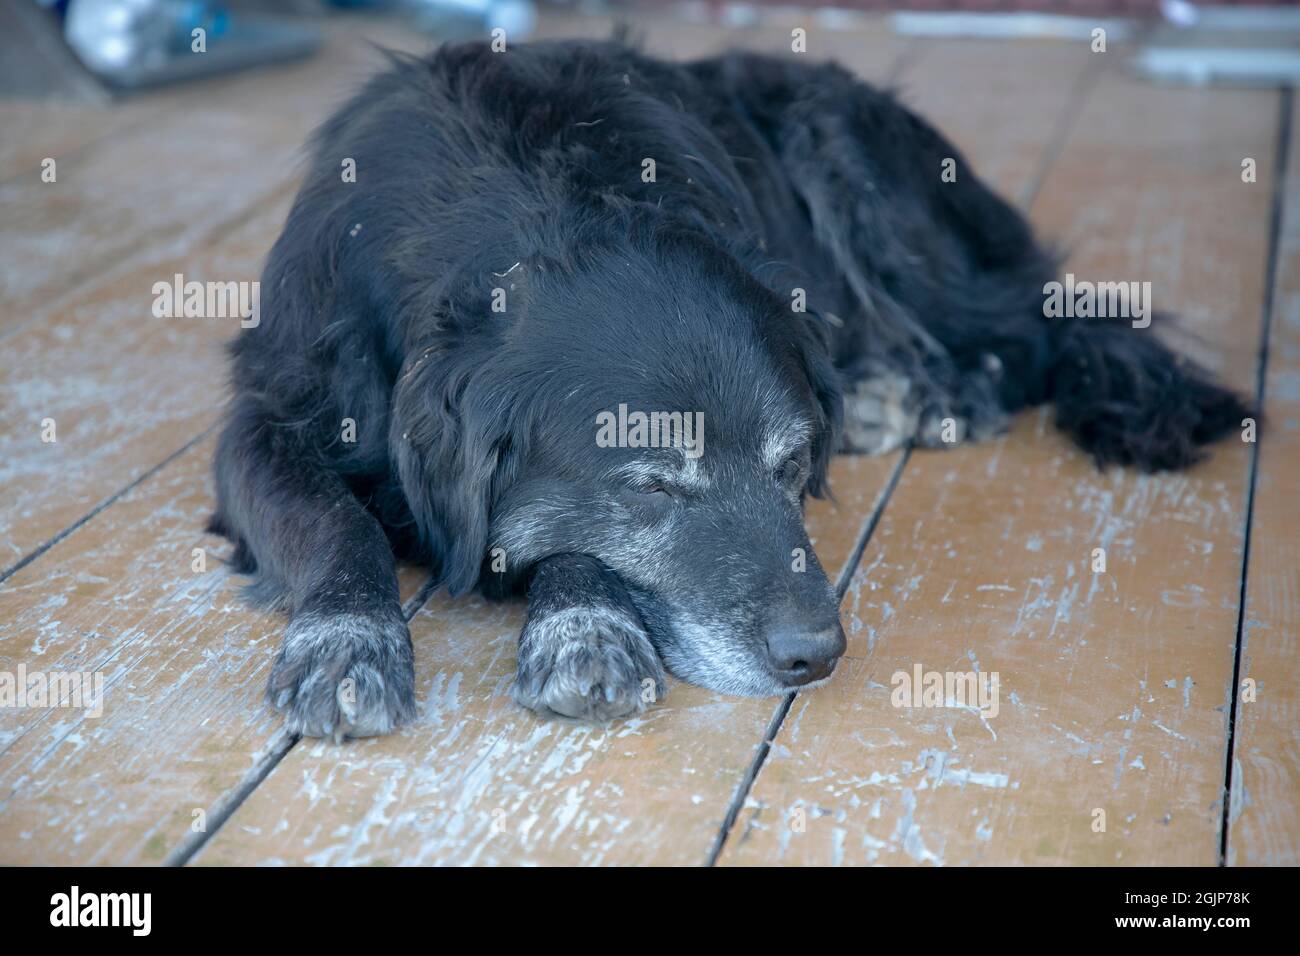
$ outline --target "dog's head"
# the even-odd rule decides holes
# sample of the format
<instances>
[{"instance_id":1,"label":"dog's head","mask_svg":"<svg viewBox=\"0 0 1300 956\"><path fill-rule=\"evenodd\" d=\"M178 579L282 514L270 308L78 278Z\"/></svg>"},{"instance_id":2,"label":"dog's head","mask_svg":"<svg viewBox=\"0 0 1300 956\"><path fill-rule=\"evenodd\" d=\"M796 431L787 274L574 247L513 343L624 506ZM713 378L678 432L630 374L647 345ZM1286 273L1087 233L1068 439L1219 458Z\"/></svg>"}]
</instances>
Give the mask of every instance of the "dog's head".
<instances>
[{"instance_id":1,"label":"dog's head","mask_svg":"<svg viewBox=\"0 0 1300 956\"><path fill-rule=\"evenodd\" d=\"M732 259L707 244L660 235L649 251L591 250L567 262L537 261L503 269L484 304L505 300L490 329L410 357L394 401L393 442L405 493L453 592L495 574L518 578L545 556L577 552L597 558L622 578L667 668L682 679L726 692L769 695L828 677L844 647L835 594L803 530L803 495L822 495L839 425L841 398L816 317L800 313L749 277Z\"/></svg>"}]
</instances>

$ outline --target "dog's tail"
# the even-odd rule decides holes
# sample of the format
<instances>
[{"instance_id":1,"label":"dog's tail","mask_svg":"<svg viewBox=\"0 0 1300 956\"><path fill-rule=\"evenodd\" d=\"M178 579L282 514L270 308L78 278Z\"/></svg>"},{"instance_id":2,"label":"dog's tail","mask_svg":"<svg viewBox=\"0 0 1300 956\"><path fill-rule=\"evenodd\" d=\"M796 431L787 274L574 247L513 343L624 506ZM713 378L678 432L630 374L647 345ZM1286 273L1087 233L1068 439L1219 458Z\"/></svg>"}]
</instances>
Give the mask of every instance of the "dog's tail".
<instances>
[{"instance_id":1,"label":"dog's tail","mask_svg":"<svg viewBox=\"0 0 1300 956\"><path fill-rule=\"evenodd\" d=\"M1215 383L1208 372L1162 345L1153 334L1155 322L1146 328L1132 328L1128 323L1077 319L1058 329L1049 380L1057 425L1093 456L1099 468L1114 463L1154 471L1183 468L1203 457L1200 447L1243 427L1243 420L1253 414L1244 399Z\"/></svg>"}]
</instances>

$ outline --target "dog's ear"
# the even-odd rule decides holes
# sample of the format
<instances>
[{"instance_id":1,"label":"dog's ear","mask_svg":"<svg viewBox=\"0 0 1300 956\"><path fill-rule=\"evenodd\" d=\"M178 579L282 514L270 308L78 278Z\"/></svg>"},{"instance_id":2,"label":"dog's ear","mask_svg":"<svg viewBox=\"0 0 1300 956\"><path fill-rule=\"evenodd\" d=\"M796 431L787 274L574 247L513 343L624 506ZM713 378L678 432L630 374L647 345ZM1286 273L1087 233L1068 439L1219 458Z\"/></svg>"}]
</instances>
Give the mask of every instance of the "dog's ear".
<instances>
[{"instance_id":1,"label":"dog's ear","mask_svg":"<svg viewBox=\"0 0 1300 956\"><path fill-rule=\"evenodd\" d=\"M442 582L454 596L466 592L476 585L486 554L492 508L517 474L521 437L514 433L508 384L483 381L490 373L491 363L457 360L436 348L414 354L408 361L394 391L390 432L390 449L395 469L421 536Z\"/></svg>"},{"instance_id":2,"label":"dog's ear","mask_svg":"<svg viewBox=\"0 0 1300 956\"><path fill-rule=\"evenodd\" d=\"M799 325L796 339L799 356L819 413L811 452L811 473L807 486L808 492L818 498L826 497L830 492L828 474L831 460L839 446L843 423L843 403L841 378L830 357L831 323L839 320L810 311L803 316L804 322Z\"/></svg>"}]
</instances>

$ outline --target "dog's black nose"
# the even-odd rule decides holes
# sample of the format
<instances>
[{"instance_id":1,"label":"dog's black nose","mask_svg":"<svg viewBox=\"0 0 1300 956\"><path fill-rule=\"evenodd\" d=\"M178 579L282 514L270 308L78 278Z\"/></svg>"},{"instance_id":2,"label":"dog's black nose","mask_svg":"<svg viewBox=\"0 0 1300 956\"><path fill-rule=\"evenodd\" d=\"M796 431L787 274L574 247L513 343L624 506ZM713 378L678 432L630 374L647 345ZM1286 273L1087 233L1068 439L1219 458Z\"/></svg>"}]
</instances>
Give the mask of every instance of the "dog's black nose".
<instances>
[{"instance_id":1,"label":"dog's black nose","mask_svg":"<svg viewBox=\"0 0 1300 956\"><path fill-rule=\"evenodd\" d=\"M767 638L768 659L779 679L788 686L796 687L824 678L831 673L846 647L846 639L841 626L837 620L833 626L813 631L795 626L776 627Z\"/></svg>"}]
</instances>

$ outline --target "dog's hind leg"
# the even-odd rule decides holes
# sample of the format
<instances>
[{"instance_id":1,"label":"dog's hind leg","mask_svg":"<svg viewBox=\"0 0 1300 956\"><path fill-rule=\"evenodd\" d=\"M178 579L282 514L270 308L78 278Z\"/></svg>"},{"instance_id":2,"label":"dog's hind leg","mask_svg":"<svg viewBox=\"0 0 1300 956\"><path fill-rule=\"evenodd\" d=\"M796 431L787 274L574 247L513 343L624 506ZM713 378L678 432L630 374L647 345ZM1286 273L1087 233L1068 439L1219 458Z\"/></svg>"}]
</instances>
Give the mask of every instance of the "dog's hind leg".
<instances>
[{"instance_id":1,"label":"dog's hind leg","mask_svg":"<svg viewBox=\"0 0 1300 956\"><path fill-rule=\"evenodd\" d=\"M664 668L620 579L600 562L586 555L566 554L543 559L535 569L528 590L529 614L520 637L516 679L511 692L518 703L544 716L561 716L591 720L605 720L640 712L663 696L666 689Z\"/></svg>"},{"instance_id":2,"label":"dog's hind leg","mask_svg":"<svg viewBox=\"0 0 1300 956\"><path fill-rule=\"evenodd\" d=\"M393 553L379 522L362 506L341 477L322 466L283 429L265 418L251 402L237 406L223 433L216 459L219 525L256 564L261 580L254 588L277 586L292 617L267 686L268 701L285 715L287 729L299 734L339 739L384 734L414 714L413 652L399 600Z\"/></svg>"},{"instance_id":3,"label":"dog's hind leg","mask_svg":"<svg viewBox=\"0 0 1300 956\"><path fill-rule=\"evenodd\" d=\"M988 416L963 416L961 409L988 410L986 378L996 377L997 406L1007 414L1050 401L1056 405L1057 424L1100 464L1129 464L1152 470L1185 467L1200 458L1199 447L1234 432L1252 412L1245 400L1217 384L1207 372L1175 354L1131 314L1066 319L1048 301L1060 257L1039 242L1021 212L986 186L953 143L888 93L873 89L838 67L736 53L692 67L739 105L752 128L760 132L785 176L772 191L788 190L800 201L811 242L786 242L787 253L813 275L832 263L849 294L827 294L842 319L835 355L846 376L848 447L881 452L909 440L937 446L962 433L979 438ZM894 356L911 351L924 364L939 364L937 390ZM888 370L853 376L846 367L873 357ZM975 379L954 388L942 365ZM790 229L784 221L768 238L775 242Z\"/></svg>"},{"instance_id":4,"label":"dog's hind leg","mask_svg":"<svg viewBox=\"0 0 1300 956\"><path fill-rule=\"evenodd\" d=\"M798 198L810 242L790 250L810 275L822 277L819 297L837 317L833 351L845 383L845 449L878 454L908 443L940 448L983 438L1002 430L1008 413L1046 396L1048 333L1042 318L1041 284L1052 275L1051 258L1036 245L1032 232L1016 211L981 184L956 149L935 130L889 95L866 86L838 68L780 64L760 58L738 57L726 73L750 115L761 118L785 185ZM950 181L943 173L954 163L960 174Z\"/></svg>"}]
</instances>

